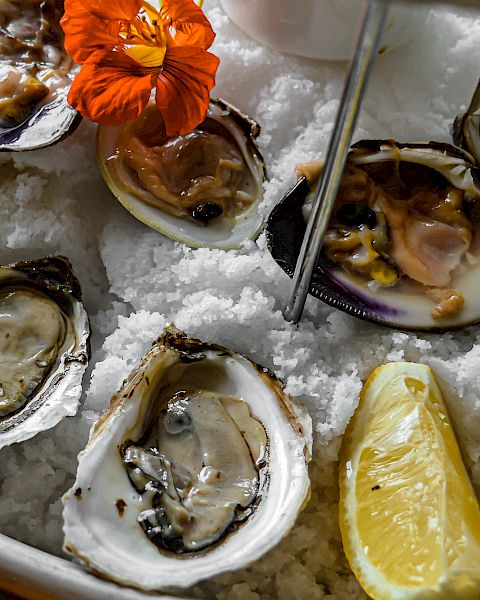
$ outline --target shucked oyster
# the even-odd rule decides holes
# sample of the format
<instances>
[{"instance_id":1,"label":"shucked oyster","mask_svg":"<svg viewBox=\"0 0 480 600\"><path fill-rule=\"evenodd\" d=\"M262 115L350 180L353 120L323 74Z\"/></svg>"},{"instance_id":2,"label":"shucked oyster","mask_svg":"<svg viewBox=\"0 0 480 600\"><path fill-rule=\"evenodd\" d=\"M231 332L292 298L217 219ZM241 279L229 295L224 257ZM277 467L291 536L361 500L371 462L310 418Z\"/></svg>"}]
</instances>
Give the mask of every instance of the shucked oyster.
<instances>
[{"instance_id":1,"label":"shucked oyster","mask_svg":"<svg viewBox=\"0 0 480 600\"><path fill-rule=\"evenodd\" d=\"M77 125L80 118L76 111L68 105L66 98L71 82L70 73L73 63L63 49L63 32L60 25L60 19L63 13L63 0L7 0L0 2L0 150L26 150L42 147L57 142Z\"/></svg>"},{"instance_id":2,"label":"shucked oyster","mask_svg":"<svg viewBox=\"0 0 480 600\"><path fill-rule=\"evenodd\" d=\"M247 405L240 398L218 393L189 389L160 395L143 439L138 443L128 442L124 448L123 457L132 484L142 496L148 508L139 514L138 519L150 540L160 547L177 552L201 550L214 543L224 535L229 528L247 518L254 509L252 505L259 495L260 479L264 475L262 468L267 458L267 436L261 423L251 415Z\"/></svg>"},{"instance_id":3,"label":"shucked oyster","mask_svg":"<svg viewBox=\"0 0 480 600\"><path fill-rule=\"evenodd\" d=\"M82 378L88 362L88 346L89 330L88 319L81 302L80 286L72 271L68 260L63 257L51 257L0 267L0 447L31 438L37 433L54 426L65 416L75 414L81 391Z\"/></svg>"},{"instance_id":4,"label":"shucked oyster","mask_svg":"<svg viewBox=\"0 0 480 600\"><path fill-rule=\"evenodd\" d=\"M169 326L112 400L109 408L92 430L87 448L80 454L76 481L64 498L65 550L79 558L92 569L121 583L145 589L192 586L197 581L248 565L278 543L291 527L309 496L308 462L311 450L311 421L304 409L284 393L278 381L265 370L239 355L220 347L191 339Z\"/></svg>"},{"instance_id":5,"label":"shucked oyster","mask_svg":"<svg viewBox=\"0 0 480 600\"><path fill-rule=\"evenodd\" d=\"M439 330L463 326L480 320L480 306L476 301L477 282L480 272L477 262L480 251L478 234L480 189L476 183L476 168L470 155L456 147L436 143L401 143L386 141L361 141L352 147L312 286L312 293L334 306L356 315L388 325L409 329ZM310 191L308 180L303 178L272 213L267 226L267 237L273 257L289 272L293 272L305 229L302 206Z\"/></svg>"},{"instance_id":6,"label":"shucked oyster","mask_svg":"<svg viewBox=\"0 0 480 600\"><path fill-rule=\"evenodd\" d=\"M218 248L237 247L244 239L253 238L259 233L262 222L257 206L262 196L265 171L263 160L254 141L260 129L256 123L223 101L212 101L205 120L191 133L167 139L161 114L155 104L150 104L139 118L123 125L99 128L97 150L99 163L105 180L114 194L126 208L140 220L169 237L194 247L206 246Z\"/></svg>"}]
</instances>

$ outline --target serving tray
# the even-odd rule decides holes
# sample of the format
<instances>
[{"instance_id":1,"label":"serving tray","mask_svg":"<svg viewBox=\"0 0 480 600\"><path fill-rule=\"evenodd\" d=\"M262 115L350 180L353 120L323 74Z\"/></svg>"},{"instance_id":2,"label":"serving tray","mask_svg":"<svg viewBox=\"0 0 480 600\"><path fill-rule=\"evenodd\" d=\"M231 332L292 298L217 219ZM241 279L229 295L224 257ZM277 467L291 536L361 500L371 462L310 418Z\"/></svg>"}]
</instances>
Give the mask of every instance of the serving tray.
<instances>
[{"instance_id":1,"label":"serving tray","mask_svg":"<svg viewBox=\"0 0 480 600\"><path fill-rule=\"evenodd\" d=\"M67 560L56 557L0 534L0 590L4 592L9 600L13 594L20 599L31 600L175 600L179 597L139 592L129 588L123 588L115 584L102 580L87 572L81 567Z\"/></svg>"}]
</instances>

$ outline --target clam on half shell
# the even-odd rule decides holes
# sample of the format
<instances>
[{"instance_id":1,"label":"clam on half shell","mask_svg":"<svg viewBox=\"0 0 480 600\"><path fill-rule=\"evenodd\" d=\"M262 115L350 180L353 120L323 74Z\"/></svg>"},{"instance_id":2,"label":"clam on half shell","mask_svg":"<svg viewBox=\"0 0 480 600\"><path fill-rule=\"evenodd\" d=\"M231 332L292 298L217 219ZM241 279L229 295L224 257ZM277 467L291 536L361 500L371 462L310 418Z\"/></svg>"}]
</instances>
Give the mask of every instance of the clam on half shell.
<instances>
[{"instance_id":1,"label":"clam on half shell","mask_svg":"<svg viewBox=\"0 0 480 600\"><path fill-rule=\"evenodd\" d=\"M63 417L75 415L82 389L82 378L88 363L90 329L87 315L81 302L80 286L67 259L59 255L42 259L27 261L0 267L0 448L29 439L38 433L55 426Z\"/></svg>"},{"instance_id":2,"label":"clam on half shell","mask_svg":"<svg viewBox=\"0 0 480 600\"><path fill-rule=\"evenodd\" d=\"M478 181L478 168L470 154L454 146L434 142L416 143L400 143L389 140L369 140L356 143L350 151L347 165L364 171L382 185L398 178L409 194L421 180L431 182L432 188L442 193L449 189L456 189L464 213L472 217L471 242L467 252L463 247L461 261L453 271L448 287L452 290L452 299L463 298L463 307L455 314L434 318L435 301L412 283L397 285L404 277L402 273L392 285L372 285L328 258L323 250L318 260L311 282L310 293L325 302L354 316L388 326L406 330L441 331L463 327L480 321L480 302L478 298L478 286L480 279L480 267L478 207L480 192ZM304 205L311 192L310 184L305 176L300 178L270 214L266 225L267 245L274 259L289 276L293 275L306 228ZM450 260L449 238L440 238L431 243L444 252L445 261ZM426 231L434 221L427 216L421 225ZM388 252L377 246L378 253L385 255L388 267ZM395 280L394 264L388 276ZM423 248L429 251L430 240ZM392 228L387 226L383 230L391 232ZM452 257L456 250L452 242ZM454 218L465 218L457 213Z\"/></svg>"},{"instance_id":3,"label":"clam on half shell","mask_svg":"<svg viewBox=\"0 0 480 600\"><path fill-rule=\"evenodd\" d=\"M75 130L81 119L80 114L68 104L67 97L72 79L73 62L63 48L63 32L60 25L60 19L63 13L63 2L59 0L9 0L0 4L0 151L21 151L38 149L58 142Z\"/></svg>"},{"instance_id":4,"label":"clam on half shell","mask_svg":"<svg viewBox=\"0 0 480 600\"><path fill-rule=\"evenodd\" d=\"M285 394L279 382L267 370L224 348L189 338L169 325L113 398L108 409L92 429L87 447L80 455L76 481L64 497L64 549L79 559L92 570L119 583L145 589L185 588L212 576L247 566L273 547L286 535L309 498L310 488L307 465L310 458L312 438L311 419L299 403Z\"/></svg>"},{"instance_id":5,"label":"clam on half shell","mask_svg":"<svg viewBox=\"0 0 480 600\"><path fill-rule=\"evenodd\" d=\"M122 126L99 126L97 140L97 157L103 177L114 195L128 211L145 224L170 238L195 248L206 247L229 250L240 247L244 240L257 238L263 226L263 219L258 209L263 193L263 184L266 174L264 162L255 142L261 128L257 123L223 100L211 100L205 121L189 134L168 139L165 135L155 136L151 133L158 125L158 111L152 102L138 119ZM135 131L136 140L148 140L137 156L147 155L146 161L132 167L132 147L128 147L124 154L119 148L125 135L125 127ZM225 211L232 207L238 206L230 215ZM188 205L183 212L178 208L183 204ZM149 191L155 187L157 191L155 196ZM123 155L130 161L123 165Z\"/></svg>"}]
</instances>

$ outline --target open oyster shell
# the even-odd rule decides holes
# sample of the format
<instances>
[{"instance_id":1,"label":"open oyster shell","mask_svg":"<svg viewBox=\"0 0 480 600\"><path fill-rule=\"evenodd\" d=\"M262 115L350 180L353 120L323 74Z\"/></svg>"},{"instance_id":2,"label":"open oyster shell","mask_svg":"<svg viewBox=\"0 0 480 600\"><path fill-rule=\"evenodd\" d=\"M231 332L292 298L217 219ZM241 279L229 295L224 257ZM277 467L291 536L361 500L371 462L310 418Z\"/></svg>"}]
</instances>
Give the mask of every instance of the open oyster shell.
<instances>
[{"instance_id":1,"label":"open oyster shell","mask_svg":"<svg viewBox=\"0 0 480 600\"><path fill-rule=\"evenodd\" d=\"M0 267L0 448L29 439L38 433L55 426L63 417L75 415L82 388L82 378L88 363L90 329L87 315L81 302L80 286L67 259L59 255L42 259L22 262Z\"/></svg>"},{"instance_id":2,"label":"open oyster shell","mask_svg":"<svg viewBox=\"0 0 480 600\"><path fill-rule=\"evenodd\" d=\"M128 148L124 154L118 149L124 134L124 127L136 127L135 123L117 126L99 126L97 140L97 157L103 177L112 192L127 210L139 220L168 237L192 247L207 247L223 249L238 248L245 239L256 239L264 223L258 207L263 194L263 183L266 176L264 161L254 141L261 130L257 123L223 100L210 102L206 119L193 133L170 140L165 137L158 146L144 148L144 154L148 156L144 164L138 166L136 173L130 169L131 162L126 166L122 165L123 156L131 157L132 151ZM206 141L202 151L199 137L205 133L216 133L217 141L223 139L230 148L220 150L228 152L221 165L217 163L216 172L212 170L215 165L212 155L216 150L210 147L211 141ZM160 200L144 187L151 183L163 189L169 185L178 186L178 179L188 179L189 190L185 191L183 185L167 194L169 202ZM222 185L212 187L211 196L207 193L206 198L195 204L195 194L199 189L223 178ZM164 156L165 163L163 179L158 180L157 175L161 169L152 169L151 154ZM222 189L232 185L239 186L231 201L222 200L219 208L218 197ZM192 205L188 207L190 214L177 210L173 198L176 193L179 205L193 196ZM223 211L229 202L241 204L239 210L229 215ZM243 164L244 173L239 183L237 179L237 168L234 163ZM194 159L190 166L187 162L190 151ZM150 134L149 125L147 121L145 138ZM156 106L152 105L146 108L153 112ZM137 120L140 124L147 112ZM248 196L249 200L244 204L242 199ZM183 171L181 177L177 177L179 171Z\"/></svg>"},{"instance_id":3,"label":"open oyster shell","mask_svg":"<svg viewBox=\"0 0 480 600\"><path fill-rule=\"evenodd\" d=\"M0 4L0 151L20 151L40 148L56 143L72 132L81 120L80 115L67 103L67 96L71 81L71 71L74 67L73 61L66 54L63 47L63 33L59 23L63 12L63 0L10 0Z\"/></svg>"},{"instance_id":4,"label":"open oyster shell","mask_svg":"<svg viewBox=\"0 0 480 600\"><path fill-rule=\"evenodd\" d=\"M64 497L64 549L78 558L91 569L120 583L144 589L186 588L203 579L248 565L277 544L291 528L308 499L310 490L307 465L310 459L312 438L311 420L304 408L284 393L281 385L267 370L224 348L188 338L170 325L114 396L107 411L93 427L87 448L80 454L76 481Z\"/></svg>"},{"instance_id":5,"label":"open oyster shell","mask_svg":"<svg viewBox=\"0 0 480 600\"><path fill-rule=\"evenodd\" d=\"M312 278L310 294L339 309L358 317L392 327L409 330L442 331L466 326L480 321L480 304L477 299L477 293L480 270L477 248L478 234L474 227L472 244L468 256L455 272L451 285L465 300L463 308L455 315L435 320L432 315L433 301L416 290L390 286L370 286L344 270L322 253ZM478 170L471 155L461 149L450 145L433 142L417 143L400 143L389 140L360 141L351 148L347 164L366 168L380 178L386 166L417 165L428 170L439 186L448 185L462 192L463 201L473 209L480 195L478 184ZM310 194L310 186L306 177L302 177L274 209L268 219L266 230L268 248L276 261L289 276L293 275L306 227L303 211L305 202Z\"/></svg>"}]
</instances>

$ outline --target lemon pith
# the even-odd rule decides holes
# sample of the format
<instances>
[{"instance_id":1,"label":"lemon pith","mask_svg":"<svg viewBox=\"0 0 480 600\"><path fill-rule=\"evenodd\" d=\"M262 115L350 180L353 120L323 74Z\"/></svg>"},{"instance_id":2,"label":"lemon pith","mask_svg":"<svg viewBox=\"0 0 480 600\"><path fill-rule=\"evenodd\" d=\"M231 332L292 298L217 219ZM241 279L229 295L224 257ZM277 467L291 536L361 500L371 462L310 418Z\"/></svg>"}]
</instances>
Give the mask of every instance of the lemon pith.
<instances>
[{"instance_id":1,"label":"lemon pith","mask_svg":"<svg viewBox=\"0 0 480 600\"><path fill-rule=\"evenodd\" d=\"M340 524L344 549L352 569L364 589L375 600L434 598L451 600L480 598L480 508L466 471L441 392L430 367L414 363L390 363L375 370L369 378L362 391L359 405L345 433L340 456Z\"/></svg>"}]
</instances>

